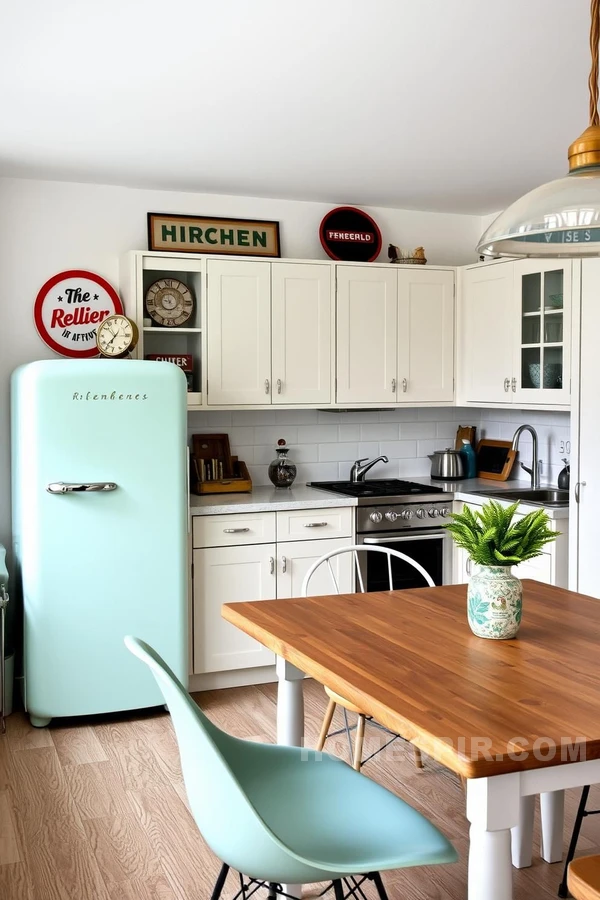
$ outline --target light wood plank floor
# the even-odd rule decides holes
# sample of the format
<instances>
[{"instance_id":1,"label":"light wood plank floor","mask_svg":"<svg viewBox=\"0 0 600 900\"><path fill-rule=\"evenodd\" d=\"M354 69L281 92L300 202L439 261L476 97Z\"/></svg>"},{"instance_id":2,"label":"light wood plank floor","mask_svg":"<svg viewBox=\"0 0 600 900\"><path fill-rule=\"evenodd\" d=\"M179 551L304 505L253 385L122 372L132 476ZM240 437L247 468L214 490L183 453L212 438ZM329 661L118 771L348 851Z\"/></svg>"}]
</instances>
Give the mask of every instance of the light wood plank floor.
<instances>
[{"instance_id":1,"label":"light wood plank floor","mask_svg":"<svg viewBox=\"0 0 600 900\"><path fill-rule=\"evenodd\" d=\"M7 721L7 734L0 738L0 899L5 900L203 900L208 897L220 866L197 832L186 805L177 751L169 716L161 710L147 713L58 722L47 729L32 729L23 713L15 712ZM384 875L391 900L463 900L466 896L467 824L464 815L464 796L457 777L426 757L423 772L413 766L411 749L398 741L367 766L364 771L429 815L457 846L462 860L453 866L401 871ZM276 685L197 693L196 700L218 725L243 738L274 741ZM516 900L548 900L555 897L562 866L542 864L538 858L532 868L515 873ZM307 739L314 746L325 707L324 690L317 684L306 680ZM578 852L597 852L600 847L600 816L585 821ZM565 851L579 793L568 793ZM344 737L328 742L329 750L348 754ZM368 728L366 752L382 739L381 734ZM594 788L590 799L600 809L600 789ZM226 887L224 899L234 896L233 879ZM536 821L535 847L539 847L539 829Z\"/></svg>"}]
</instances>

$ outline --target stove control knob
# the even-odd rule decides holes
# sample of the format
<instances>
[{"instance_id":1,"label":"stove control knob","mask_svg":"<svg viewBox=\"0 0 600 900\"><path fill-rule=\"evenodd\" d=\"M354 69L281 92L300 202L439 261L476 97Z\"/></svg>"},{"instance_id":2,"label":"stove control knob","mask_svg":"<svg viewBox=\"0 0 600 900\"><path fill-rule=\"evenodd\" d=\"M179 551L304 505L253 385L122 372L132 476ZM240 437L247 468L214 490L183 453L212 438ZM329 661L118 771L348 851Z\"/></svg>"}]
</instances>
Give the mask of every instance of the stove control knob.
<instances>
[{"instance_id":1,"label":"stove control knob","mask_svg":"<svg viewBox=\"0 0 600 900\"><path fill-rule=\"evenodd\" d=\"M419 519L422 519L426 517L426 512L423 508L419 508L418 510L417 508L416 514Z\"/></svg>"},{"instance_id":2,"label":"stove control knob","mask_svg":"<svg viewBox=\"0 0 600 900\"><path fill-rule=\"evenodd\" d=\"M428 512L428 516L431 518L435 518L439 516L439 511L436 509L431 508Z\"/></svg>"},{"instance_id":3,"label":"stove control knob","mask_svg":"<svg viewBox=\"0 0 600 900\"><path fill-rule=\"evenodd\" d=\"M447 517L450 513L450 512L449 508L442 508L440 512L440 516L445 517Z\"/></svg>"},{"instance_id":4,"label":"stove control knob","mask_svg":"<svg viewBox=\"0 0 600 900\"><path fill-rule=\"evenodd\" d=\"M378 511L376 511L371 513L369 517L371 521L375 523L379 523L382 521L383 517L382 513Z\"/></svg>"},{"instance_id":5,"label":"stove control knob","mask_svg":"<svg viewBox=\"0 0 600 900\"><path fill-rule=\"evenodd\" d=\"M409 509L407 509L403 511L401 515L404 520L408 520L412 518L413 518L414 514L413 510Z\"/></svg>"},{"instance_id":6,"label":"stove control knob","mask_svg":"<svg viewBox=\"0 0 600 900\"><path fill-rule=\"evenodd\" d=\"M392 511L388 511L385 515L386 519L391 522L395 522L399 516L398 512Z\"/></svg>"}]
</instances>

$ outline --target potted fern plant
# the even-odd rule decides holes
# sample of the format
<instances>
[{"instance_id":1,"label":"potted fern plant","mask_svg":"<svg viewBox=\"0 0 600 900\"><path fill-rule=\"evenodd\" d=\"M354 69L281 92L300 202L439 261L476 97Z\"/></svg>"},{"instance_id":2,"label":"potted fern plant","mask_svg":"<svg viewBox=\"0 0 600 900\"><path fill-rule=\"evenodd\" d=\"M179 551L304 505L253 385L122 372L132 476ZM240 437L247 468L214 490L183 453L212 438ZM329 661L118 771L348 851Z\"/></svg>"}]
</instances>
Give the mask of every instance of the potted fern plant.
<instances>
[{"instance_id":1,"label":"potted fern plant","mask_svg":"<svg viewBox=\"0 0 600 900\"><path fill-rule=\"evenodd\" d=\"M446 526L458 546L466 550L470 558L478 568L469 581L467 597L469 625L476 636L493 639L510 639L516 636L521 621L522 607L522 586L520 580L510 572L512 566L540 555L545 544L556 539L559 533L549 529L549 518L543 509L532 512L513 523L513 518L520 502L505 506L491 500L482 506L480 511L474 511L465 504L462 512L451 516L452 522Z\"/></svg>"}]
</instances>

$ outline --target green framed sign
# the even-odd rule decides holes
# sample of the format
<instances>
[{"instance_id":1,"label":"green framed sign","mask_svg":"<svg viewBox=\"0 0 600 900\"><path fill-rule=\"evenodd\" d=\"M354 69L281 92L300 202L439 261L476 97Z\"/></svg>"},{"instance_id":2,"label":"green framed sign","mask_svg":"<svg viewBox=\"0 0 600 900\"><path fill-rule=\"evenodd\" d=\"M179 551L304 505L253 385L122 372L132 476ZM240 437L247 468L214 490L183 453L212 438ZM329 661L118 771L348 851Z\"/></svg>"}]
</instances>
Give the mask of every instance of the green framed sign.
<instances>
[{"instance_id":1,"label":"green framed sign","mask_svg":"<svg viewBox=\"0 0 600 900\"><path fill-rule=\"evenodd\" d=\"M148 213L148 250L197 253L226 254L271 257L280 257L279 222L272 221L154 213Z\"/></svg>"}]
</instances>

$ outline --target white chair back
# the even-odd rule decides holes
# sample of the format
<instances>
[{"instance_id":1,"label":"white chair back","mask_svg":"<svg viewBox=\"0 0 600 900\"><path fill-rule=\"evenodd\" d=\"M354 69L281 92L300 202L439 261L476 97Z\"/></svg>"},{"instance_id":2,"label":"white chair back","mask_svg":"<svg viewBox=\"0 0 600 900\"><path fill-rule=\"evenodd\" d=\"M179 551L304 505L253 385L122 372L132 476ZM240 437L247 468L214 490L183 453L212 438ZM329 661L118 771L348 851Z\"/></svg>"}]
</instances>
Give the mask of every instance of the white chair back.
<instances>
[{"instance_id":1,"label":"white chair back","mask_svg":"<svg viewBox=\"0 0 600 900\"><path fill-rule=\"evenodd\" d=\"M387 562L389 585L389 590L394 590L393 582L392 559L396 558L412 566L422 575L428 586L434 587L435 583L427 571L417 562L405 554L387 547L364 545L353 545L348 547L344 547L328 552L314 562L306 574L302 584L301 596L308 596L309 583L316 570L323 565L327 566L336 594L341 593L338 581L331 563L331 559L345 553L353 554L356 573L356 592L366 592L363 575L360 565L359 554L363 553L384 553L387 557Z\"/></svg>"}]
</instances>

